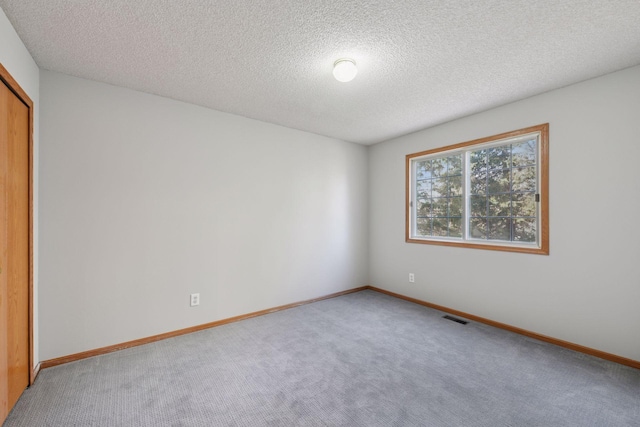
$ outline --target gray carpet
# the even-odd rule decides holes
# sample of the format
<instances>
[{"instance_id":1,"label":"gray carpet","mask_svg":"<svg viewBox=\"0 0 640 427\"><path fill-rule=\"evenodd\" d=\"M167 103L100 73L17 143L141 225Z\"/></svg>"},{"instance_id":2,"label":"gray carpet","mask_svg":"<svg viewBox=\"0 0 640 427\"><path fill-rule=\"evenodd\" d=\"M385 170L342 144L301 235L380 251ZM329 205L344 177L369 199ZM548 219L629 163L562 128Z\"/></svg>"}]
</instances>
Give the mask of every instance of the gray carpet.
<instances>
[{"instance_id":1,"label":"gray carpet","mask_svg":"<svg viewBox=\"0 0 640 427\"><path fill-rule=\"evenodd\" d=\"M473 322L463 325L442 318L443 313L371 291L363 291L151 344L43 370L34 385L23 394L4 426L445 426L640 426L640 371Z\"/></svg>"}]
</instances>

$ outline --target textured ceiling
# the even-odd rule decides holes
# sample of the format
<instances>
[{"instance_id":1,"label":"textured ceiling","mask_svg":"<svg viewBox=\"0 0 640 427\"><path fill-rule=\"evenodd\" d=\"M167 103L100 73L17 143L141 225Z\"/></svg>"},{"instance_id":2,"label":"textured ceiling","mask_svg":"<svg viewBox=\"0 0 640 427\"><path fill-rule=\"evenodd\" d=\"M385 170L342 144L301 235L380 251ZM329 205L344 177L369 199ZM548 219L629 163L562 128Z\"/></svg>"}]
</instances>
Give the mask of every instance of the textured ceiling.
<instances>
[{"instance_id":1,"label":"textured ceiling","mask_svg":"<svg viewBox=\"0 0 640 427\"><path fill-rule=\"evenodd\" d=\"M640 0L627 0L245 0L0 0L1 6L39 66L43 68L172 98L272 123L358 143L370 144L640 63ZM351 83L338 83L332 76L332 62L341 57L354 58L360 70Z\"/></svg>"}]
</instances>

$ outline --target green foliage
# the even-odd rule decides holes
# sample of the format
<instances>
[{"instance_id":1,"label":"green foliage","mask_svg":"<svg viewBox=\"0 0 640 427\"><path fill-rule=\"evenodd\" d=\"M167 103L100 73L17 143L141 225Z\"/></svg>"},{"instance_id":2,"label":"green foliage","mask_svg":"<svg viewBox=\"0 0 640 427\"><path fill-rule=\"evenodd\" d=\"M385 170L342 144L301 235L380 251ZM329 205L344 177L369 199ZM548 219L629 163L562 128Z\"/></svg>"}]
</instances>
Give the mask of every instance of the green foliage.
<instances>
[{"instance_id":1,"label":"green foliage","mask_svg":"<svg viewBox=\"0 0 640 427\"><path fill-rule=\"evenodd\" d=\"M421 161L416 164L416 189L417 201L416 210L417 222L416 227L419 235L426 236L449 237L462 237L462 189L463 185L462 168L462 155L458 155L442 157Z\"/></svg>"},{"instance_id":2,"label":"green foliage","mask_svg":"<svg viewBox=\"0 0 640 427\"><path fill-rule=\"evenodd\" d=\"M491 240L521 241L528 242L535 241L536 233L535 227L536 219L535 193L537 188L536 177L536 139L514 144L508 144L470 152L470 218L470 233L473 238Z\"/></svg>"},{"instance_id":3,"label":"green foliage","mask_svg":"<svg viewBox=\"0 0 640 427\"><path fill-rule=\"evenodd\" d=\"M469 234L474 239L534 242L536 237L536 209L535 194L537 190L536 173L536 138L518 143L486 148L470 152L469 175ZM459 154L419 161L416 165L416 187L417 203L416 210L418 234L424 236L462 237L463 189L463 154Z\"/></svg>"}]
</instances>

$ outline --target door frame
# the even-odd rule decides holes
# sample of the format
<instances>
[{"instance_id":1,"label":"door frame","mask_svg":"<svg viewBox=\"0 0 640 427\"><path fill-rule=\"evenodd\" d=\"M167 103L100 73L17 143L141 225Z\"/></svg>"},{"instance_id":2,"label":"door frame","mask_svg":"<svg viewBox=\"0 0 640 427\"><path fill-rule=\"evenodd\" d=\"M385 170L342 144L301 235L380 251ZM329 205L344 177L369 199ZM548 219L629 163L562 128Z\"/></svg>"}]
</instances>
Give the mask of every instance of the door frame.
<instances>
[{"instance_id":1,"label":"door frame","mask_svg":"<svg viewBox=\"0 0 640 427\"><path fill-rule=\"evenodd\" d=\"M34 272L33 256L34 250L33 203L34 195L33 164L33 126L34 116L33 101L21 87L4 66L0 62L0 79L28 108L28 155L29 161L28 170L28 187L29 191L28 200L29 206L28 233L29 245L28 262L29 267L28 280L28 348L29 377L28 384L32 385L38 372L34 364L34 353L33 333L34 327L33 304L34 294L33 290Z\"/></svg>"}]
</instances>

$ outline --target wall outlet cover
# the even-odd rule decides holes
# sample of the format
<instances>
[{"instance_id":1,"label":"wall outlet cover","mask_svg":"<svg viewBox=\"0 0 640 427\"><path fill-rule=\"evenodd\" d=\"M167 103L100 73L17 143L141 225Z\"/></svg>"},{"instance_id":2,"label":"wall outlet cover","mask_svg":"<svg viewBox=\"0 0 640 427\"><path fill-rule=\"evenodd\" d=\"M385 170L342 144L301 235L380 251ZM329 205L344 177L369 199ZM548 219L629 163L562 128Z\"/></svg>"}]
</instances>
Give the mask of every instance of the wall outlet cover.
<instances>
[{"instance_id":1,"label":"wall outlet cover","mask_svg":"<svg viewBox=\"0 0 640 427\"><path fill-rule=\"evenodd\" d=\"M199 305L200 301L200 295L199 293L195 293L190 295L190 305L191 307Z\"/></svg>"}]
</instances>

